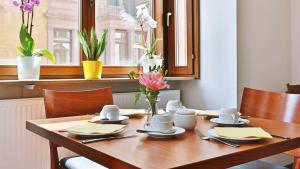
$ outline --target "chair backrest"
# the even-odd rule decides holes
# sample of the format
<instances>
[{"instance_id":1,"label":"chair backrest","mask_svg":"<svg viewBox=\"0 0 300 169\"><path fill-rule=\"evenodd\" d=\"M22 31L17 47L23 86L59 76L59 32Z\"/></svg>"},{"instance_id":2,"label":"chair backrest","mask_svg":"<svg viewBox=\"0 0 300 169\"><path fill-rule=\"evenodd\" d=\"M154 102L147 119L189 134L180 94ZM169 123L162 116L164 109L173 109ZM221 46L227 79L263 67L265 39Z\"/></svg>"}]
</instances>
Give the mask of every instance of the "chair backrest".
<instances>
[{"instance_id":1,"label":"chair backrest","mask_svg":"<svg viewBox=\"0 0 300 169\"><path fill-rule=\"evenodd\" d=\"M254 117L258 117L268 119L284 121L285 122L300 123L300 94L293 94L281 93L271 92L253 89L245 88L243 94L241 105L241 109L240 110L243 115L248 115Z\"/></svg>"},{"instance_id":2,"label":"chair backrest","mask_svg":"<svg viewBox=\"0 0 300 169\"><path fill-rule=\"evenodd\" d=\"M300 94L300 85L290 85L288 82L287 87L287 93L294 94Z\"/></svg>"},{"instance_id":3,"label":"chair backrest","mask_svg":"<svg viewBox=\"0 0 300 169\"><path fill-rule=\"evenodd\" d=\"M49 118L63 117L83 115L92 114L100 111L103 107L105 105L113 104L112 89L110 88L103 88L99 89L83 91L64 91L44 90L44 98L46 113L46 117Z\"/></svg>"}]
</instances>

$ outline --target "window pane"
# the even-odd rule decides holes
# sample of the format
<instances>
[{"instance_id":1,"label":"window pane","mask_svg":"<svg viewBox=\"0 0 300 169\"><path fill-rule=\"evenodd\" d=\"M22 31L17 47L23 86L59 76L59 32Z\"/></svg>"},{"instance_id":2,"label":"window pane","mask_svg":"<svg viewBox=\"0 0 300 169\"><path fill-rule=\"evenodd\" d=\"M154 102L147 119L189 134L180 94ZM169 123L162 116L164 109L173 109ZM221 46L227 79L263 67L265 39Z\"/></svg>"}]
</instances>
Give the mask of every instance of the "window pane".
<instances>
[{"instance_id":1,"label":"window pane","mask_svg":"<svg viewBox=\"0 0 300 169\"><path fill-rule=\"evenodd\" d=\"M176 62L175 66L187 66L187 18L187 13L186 9L187 3L186 1L179 0L175 0L175 9L176 13L175 20L176 26L175 24L176 40Z\"/></svg>"},{"instance_id":2,"label":"window pane","mask_svg":"<svg viewBox=\"0 0 300 169\"><path fill-rule=\"evenodd\" d=\"M141 30L138 24L129 23L123 20L120 15L121 11L124 11L130 15L135 19L136 13L136 6L143 4L147 4L150 10L152 6L152 0L96 0L96 28L97 29L99 36L104 29L109 29L108 38L108 43L105 54L103 54L102 59L105 65L110 65L123 66L125 65L130 66L134 66L138 64L138 60L143 55L143 51L139 49L134 49L133 47L135 43L141 43L142 36L141 35ZM151 31L146 29L147 41L150 41Z\"/></svg>"},{"instance_id":3,"label":"window pane","mask_svg":"<svg viewBox=\"0 0 300 169\"><path fill-rule=\"evenodd\" d=\"M79 12L80 0L42 0L39 6L35 8L33 35L37 48L46 48L52 52L57 56L57 61L56 65L80 65L80 56L79 45L76 34L80 24L79 21ZM10 0L0 0L0 60L0 64L5 65L12 65L16 64L16 56L19 55L16 48L19 43L18 34L21 24L21 12L19 12L17 8L12 5ZM42 64L49 65L53 65L50 61L44 58L42 60Z\"/></svg>"}]
</instances>

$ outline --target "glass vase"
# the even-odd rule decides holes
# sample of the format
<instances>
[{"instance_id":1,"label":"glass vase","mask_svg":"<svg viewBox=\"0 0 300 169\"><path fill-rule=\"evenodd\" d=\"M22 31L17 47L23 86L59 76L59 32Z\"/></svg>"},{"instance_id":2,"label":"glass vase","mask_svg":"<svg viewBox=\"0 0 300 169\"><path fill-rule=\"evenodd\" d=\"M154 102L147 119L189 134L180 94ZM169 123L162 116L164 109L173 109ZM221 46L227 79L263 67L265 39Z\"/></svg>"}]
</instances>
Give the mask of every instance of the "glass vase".
<instances>
[{"instance_id":1,"label":"glass vase","mask_svg":"<svg viewBox=\"0 0 300 169\"><path fill-rule=\"evenodd\" d=\"M157 105L160 99L159 100L159 96L157 96L153 98L146 98L146 102L148 103L147 114L147 122L150 122L152 117L153 117L153 116L158 114L158 105Z\"/></svg>"}]
</instances>

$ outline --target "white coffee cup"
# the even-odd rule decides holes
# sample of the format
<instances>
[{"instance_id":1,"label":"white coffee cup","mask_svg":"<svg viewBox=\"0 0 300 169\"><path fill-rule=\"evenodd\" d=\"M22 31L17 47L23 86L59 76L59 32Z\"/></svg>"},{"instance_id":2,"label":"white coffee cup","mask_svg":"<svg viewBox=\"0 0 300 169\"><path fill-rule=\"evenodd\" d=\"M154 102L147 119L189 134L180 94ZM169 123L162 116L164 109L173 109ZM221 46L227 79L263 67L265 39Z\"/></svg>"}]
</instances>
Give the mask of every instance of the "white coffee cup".
<instances>
[{"instance_id":1,"label":"white coffee cup","mask_svg":"<svg viewBox=\"0 0 300 169\"><path fill-rule=\"evenodd\" d=\"M165 132L171 130L173 127L173 121L172 121L170 116L165 114L163 115L154 115L151 120L150 122L146 123L144 127L146 130L153 131Z\"/></svg>"},{"instance_id":2,"label":"white coffee cup","mask_svg":"<svg viewBox=\"0 0 300 169\"><path fill-rule=\"evenodd\" d=\"M174 115L174 122L175 126L183 128L187 130L191 130L195 128L197 123L197 116L195 112L195 111L187 109L182 109L184 110L178 110Z\"/></svg>"},{"instance_id":3,"label":"white coffee cup","mask_svg":"<svg viewBox=\"0 0 300 169\"><path fill-rule=\"evenodd\" d=\"M219 116L219 121L223 123L227 123L230 124L238 123L240 116L240 114L238 113L236 108L225 108L221 109Z\"/></svg>"},{"instance_id":4,"label":"white coffee cup","mask_svg":"<svg viewBox=\"0 0 300 169\"><path fill-rule=\"evenodd\" d=\"M102 110L100 114L101 119L106 119L106 118L110 120L119 120L120 112L119 108L117 107L119 106L113 105L105 105Z\"/></svg>"}]
</instances>

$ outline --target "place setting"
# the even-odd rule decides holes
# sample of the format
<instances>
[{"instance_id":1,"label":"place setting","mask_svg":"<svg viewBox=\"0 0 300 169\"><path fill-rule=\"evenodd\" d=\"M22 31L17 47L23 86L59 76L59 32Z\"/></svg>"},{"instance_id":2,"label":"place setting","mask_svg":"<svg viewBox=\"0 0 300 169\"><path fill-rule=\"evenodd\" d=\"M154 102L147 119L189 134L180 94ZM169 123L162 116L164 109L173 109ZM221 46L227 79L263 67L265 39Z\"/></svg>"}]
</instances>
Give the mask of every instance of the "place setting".
<instances>
[{"instance_id":1,"label":"place setting","mask_svg":"<svg viewBox=\"0 0 300 169\"><path fill-rule=\"evenodd\" d=\"M152 116L150 120L144 124L143 129L137 129L136 131L139 133L144 133L153 138L169 138L181 136L183 134L188 130L192 130L196 127L197 123L197 117L196 112L190 109L187 109L183 106L182 105L180 101L176 100L169 100L166 106L166 112L162 114L157 114Z\"/></svg>"},{"instance_id":2,"label":"place setting","mask_svg":"<svg viewBox=\"0 0 300 169\"><path fill-rule=\"evenodd\" d=\"M58 131L61 132L66 132L72 135L73 135L80 140L80 142L84 144L89 143L100 141L118 139L137 137L137 135L136 134L126 135L125 132L127 124L128 123L124 123L125 121L129 119L129 117L128 116L124 116L120 114L120 110L117 105L105 105L102 109L100 113L100 114L92 116L88 119L74 125L68 124L68 126L61 130Z\"/></svg>"},{"instance_id":3,"label":"place setting","mask_svg":"<svg viewBox=\"0 0 300 169\"><path fill-rule=\"evenodd\" d=\"M124 115L122 115L120 114L120 110L118 106L116 105L105 105L102 109L99 115L95 116L91 119L92 122L109 123L120 123L124 121L129 119L129 117Z\"/></svg>"},{"instance_id":4,"label":"place setting","mask_svg":"<svg viewBox=\"0 0 300 169\"><path fill-rule=\"evenodd\" d=\"M224 108L220 110L218 116L210 119L210 122L214 123L219 126L228 127L232 126L233 127L244 126L249 124L250 122L250 120L248 119L242 118L241 113L236 110L236 108Z\"/></svg>"}]
</instances>

